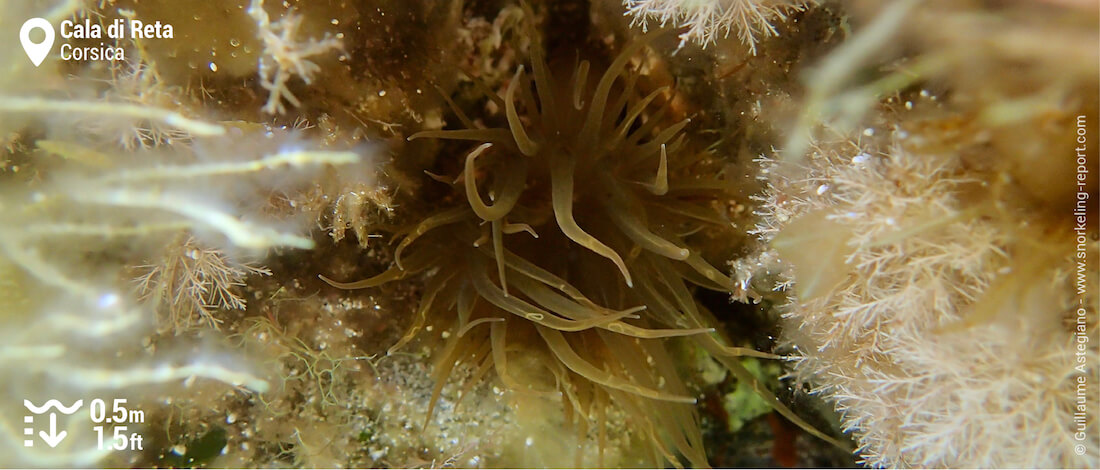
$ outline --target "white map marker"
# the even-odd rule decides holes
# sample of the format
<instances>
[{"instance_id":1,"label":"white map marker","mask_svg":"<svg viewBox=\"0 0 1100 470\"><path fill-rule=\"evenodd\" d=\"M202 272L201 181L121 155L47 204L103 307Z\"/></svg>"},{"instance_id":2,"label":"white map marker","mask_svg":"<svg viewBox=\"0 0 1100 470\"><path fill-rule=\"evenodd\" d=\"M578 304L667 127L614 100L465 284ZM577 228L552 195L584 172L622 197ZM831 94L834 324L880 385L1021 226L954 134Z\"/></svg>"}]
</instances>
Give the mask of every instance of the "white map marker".
<instances>
[{"instance_id":1,"label":"white map marker","mask_svg":"<svg viewBox=\"0 0 1100 470\"><path fill-rule=\"evenodd\" d=\"M50 52L55 37L55 33L53 27L46 19L40 18L31 18L22 25L20 32L20 41L26 53L36 68L39 66ZM41 29L45 35L44 41L36 44L30 40L30 32L36 28Z\"/></svg>"}]
</instances>

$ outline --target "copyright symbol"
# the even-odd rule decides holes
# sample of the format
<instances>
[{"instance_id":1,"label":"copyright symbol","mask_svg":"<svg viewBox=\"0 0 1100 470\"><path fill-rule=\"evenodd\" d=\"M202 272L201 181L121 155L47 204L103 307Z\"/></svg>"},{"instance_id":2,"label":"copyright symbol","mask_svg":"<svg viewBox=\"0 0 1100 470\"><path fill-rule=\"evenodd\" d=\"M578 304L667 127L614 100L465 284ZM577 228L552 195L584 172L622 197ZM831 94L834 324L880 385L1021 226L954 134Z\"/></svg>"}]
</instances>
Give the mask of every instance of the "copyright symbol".
<instances>
[{"instance_id":1,"label":"copyright symbol","mask_svg":"<svg viewBox=\"0 0 1100 470\"><path fill-rule=\"evenodd\" d=\"M1075 454L1079 456L1085 454L1085 446L1080 444L1078 444L1074 446L1074 450Z\"/></svg>"}]
</instances>

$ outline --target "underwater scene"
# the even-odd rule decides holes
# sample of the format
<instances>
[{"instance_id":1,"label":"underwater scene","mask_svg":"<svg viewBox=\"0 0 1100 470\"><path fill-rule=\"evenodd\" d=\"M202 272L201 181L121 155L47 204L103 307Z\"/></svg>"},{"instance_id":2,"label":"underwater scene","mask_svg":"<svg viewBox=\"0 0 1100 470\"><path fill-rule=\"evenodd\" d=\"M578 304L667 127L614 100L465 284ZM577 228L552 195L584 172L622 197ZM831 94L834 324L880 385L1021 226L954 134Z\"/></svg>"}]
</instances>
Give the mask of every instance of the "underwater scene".
<instances>
[{"instance_id":1,"label":"underwater scene","mask_svg":"<svg viewBox=\"0 0 1100 470\"><path fill-rule=\"evenodd\" d=\"M1100 2L1081 0L0 0L0 464L0 468L1098 468L1100 457Z\"/></svg>"}]
</instances>

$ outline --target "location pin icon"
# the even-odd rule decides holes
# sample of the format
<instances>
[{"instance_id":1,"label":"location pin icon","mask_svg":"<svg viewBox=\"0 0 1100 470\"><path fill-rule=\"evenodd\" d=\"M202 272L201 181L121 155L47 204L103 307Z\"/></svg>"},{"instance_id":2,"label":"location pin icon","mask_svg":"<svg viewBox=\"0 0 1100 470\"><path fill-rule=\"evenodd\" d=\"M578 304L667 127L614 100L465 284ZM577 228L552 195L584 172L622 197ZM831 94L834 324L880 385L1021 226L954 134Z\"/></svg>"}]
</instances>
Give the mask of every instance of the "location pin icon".
<instances>
[{"instance_id":1,"label":"location pin icon","mask_svg":"<svg viewBox=\"0 0 1100 470\"><path fill-rule=\"evenodd\" d=\"M55 33L53 27L46 19L40 18L31 18L22 25L20 32L20 41L26 53L36 68L39 66L50 52L55 38ZM44 40L38 44L31 41L30 36L31 30L40 29L44 32L45 36Z\"/></svg>"}]
</instances>

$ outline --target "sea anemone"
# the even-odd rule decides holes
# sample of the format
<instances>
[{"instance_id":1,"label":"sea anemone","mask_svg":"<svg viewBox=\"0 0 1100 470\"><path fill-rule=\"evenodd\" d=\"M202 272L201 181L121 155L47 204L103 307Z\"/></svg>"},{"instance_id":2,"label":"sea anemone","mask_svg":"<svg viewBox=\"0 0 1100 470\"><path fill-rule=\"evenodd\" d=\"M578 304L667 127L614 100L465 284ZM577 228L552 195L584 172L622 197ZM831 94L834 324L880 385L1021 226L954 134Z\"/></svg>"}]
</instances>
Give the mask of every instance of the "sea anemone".
<instances>
[{"instance_id":1,"label":"sea anemone","mask_svg":"<svg viewBox=\"0 0 1100 470\"><path fill-rule=\"evenodd\" d=\"M562 398L567 417L583 438L594 423L601 453L605 444L607 404L623 410L633 431L652 444L653 463L706 465L694 395L682 381L664 337L687 337L721 360L740 355L772 356L729 346L715 334L709 313L695 303L691 285L729 293L733 282L691 247L693 236L704 230L728 226L724 203L731 199L719 159L686 137L687 118L672 122L667 87L639 93L640 76L628 64L650 39L644 38L627 45L597 80L591 76L592 62L576 60L564 79L554 74L538 47L532 47L533 82L521 65L501 97L481 87L504 115L505 126L491 129L477 124L456 106L452 106L464 129L422 131L409 137L478 142L458 161L441 158L436 169L457 172L457 177L432 176L451 188L435 213L398 234L394 265L383 273L358 282L342 283L321 277L335 287L347 289L369 288L419 273L426 274L426 285L412 326L390 353L406 344L425 329L442 332L433 375L437 381L433 403L457 363L470 363L477 379L493 370L502 384L518 392ZM737 377L759 385L735 360L723 360Z\"/></svg>"}]
</instances>

